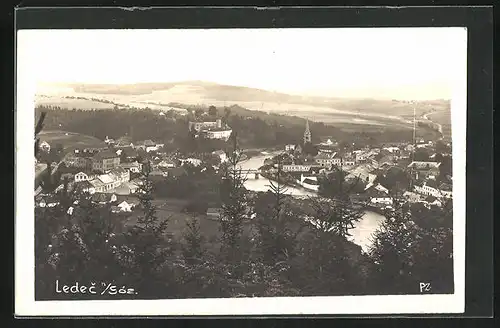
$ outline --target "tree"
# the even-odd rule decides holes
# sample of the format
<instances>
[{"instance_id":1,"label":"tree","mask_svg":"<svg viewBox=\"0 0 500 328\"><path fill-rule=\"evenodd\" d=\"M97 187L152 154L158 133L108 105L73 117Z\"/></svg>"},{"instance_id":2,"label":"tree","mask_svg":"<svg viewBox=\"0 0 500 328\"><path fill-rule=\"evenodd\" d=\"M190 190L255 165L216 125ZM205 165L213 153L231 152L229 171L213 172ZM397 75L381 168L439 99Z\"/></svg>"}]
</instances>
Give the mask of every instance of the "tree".
<instances>
[{"instance_id":1,"label":"tree","mask_svg":"<svg viewBox=\"0 0 500 328\"><path fill-rule=\"evenodd\" d=\"M198 219L196 215L192 215L191 219L186 222L186 231L184 234L184 239L186 244L183 250L184 257L187 263L190 264L198 263L201 261L204 254L204 251L202 247L203 239L201 235Z\"/></svg>"},{"instance_id":2,"label":"tree","mask_svg":"<svg viewBox=\"0 0 500 328\"><path fill-rule=\"evenodd\" d=\"M194 112L195 118L199 118L203 115L205 111L201 108L196 108Z\"/></svg>"},{"instance_id":3,"label":"tree","mask_svg":"<svg viewBox=\"0 0 500 328\"><path fill-rule=\"evenodd\" d=\"M270 192L261 195L256 200L254 204L256 217L255 222L258 243L257 250L261 255L261 260L267 264L285 263L295 254L297 242L297 237L304 227L304 222L296 219L300 213L293 213L287 202L288 197L286 188L281 182L282 164L279 156L278 158L278 168L276 176L276 182L270 181Z\"/></svg>"},{"instance_id":4,"label":"tree","mask_svg":"<svg viewBox=\"0 0 500 328\"><path fill-rule=\"evenodd\" d=\"M243 222L248 213L247 209L246 192L244 185L246 179L241 170L237 165L241 156L241 151L238 146L237 137L234 133L233 142L233 148L227 151L228 163L223 169L223 176L221 188L221 203L220 224L222 244L222 251L229 262L237 261L240 251L241 240L243 228Z\"/></svg>"},{"instance_id":5,"label":"tree","mask_svg":"<svg viewBox=\"0 0 500 328\"><path fill-rule=\"evenodd\" d=\"M385 214L387 218L374 236L373 244L369 251L369 255L374 264L371 271L372 280L371 285L376 287L375 293L392 294L412 294L420 293L419 282L432 282L433 293L453 293L453 262L452 239L452 229L447 225L436 226L436 221L429 225L421 221L417 224L415 213L407 203L400 199L395 199L393 209ZM452 212L443 209L442 216L450 217L447 222L451 221Z\"/></svg>"},{"instance_id":6,"label":"tree","mask_svg":"<svg viewBox=\"0 0 500 328\"><path fill-rule=\"evenodd\" d=\"M310 197L310 202L314 213L313 217L317 228L325 232L330 232L344 238L351 236L349 232L350 229L354 228L354 224L363 218L363 211L353 206L349 200L340 200L342 199L329 200Z\"/></svg>"},{"instance_id":7,"label":"tree","mask_svg":"<svg viewBox=\"0 0 500 328\"><path fill-rule=\"evenodd\" d=\"M224 110L224 123L228 124L229 120L229 118L231 115L231 109L227 107L225 107Z\"/></svg>"},{"instance_id":8,"label":"tree","mask_svg":"<svg viewBox=\"0 0 500 328\"><path fill-rule=\"evenodd\" d=\"M350 194L357 192L364 191L365 184L359 177L355 177L352 179L347 180L348 173L343 170L341 166L333 166L331 172L323 176L318 179L319 187L318 191L319 195L327 198L334 199L340 199L347 200Z\"/></svg>"},{"instance_id":9,"label":"tree","mask_svg":"<svg viewBox=\"0 0 500 328\"><path fill-rule=\"evenodd\" d=\"M168 292L172 290L174 279L166 262L169 257L172 253L172 246L165 236L169 218L161 219L157 216L156 207L152 202L153 186L149 176L151 169L151 164L147 161L143 166L143 173L141 186L137 194L140 202L139 206L142 211L142 215L137 218L137 223L125 233L126 246L122 248L122 258L129 270L130 281L136 286L141 297L155 297L167 295Z\"/></svg>"},{"instance_id":10,"label":"tree","mask_svg":"<svg viewBox=\"0 0 500 328\"><path fill-rule=\"evenodd\" d=\"M218 112L217 113L217 108L215 106L211 105L212 106L209 106L208 112L210 116L215 117L217 116Z\"/></svg>"}]
</instances>

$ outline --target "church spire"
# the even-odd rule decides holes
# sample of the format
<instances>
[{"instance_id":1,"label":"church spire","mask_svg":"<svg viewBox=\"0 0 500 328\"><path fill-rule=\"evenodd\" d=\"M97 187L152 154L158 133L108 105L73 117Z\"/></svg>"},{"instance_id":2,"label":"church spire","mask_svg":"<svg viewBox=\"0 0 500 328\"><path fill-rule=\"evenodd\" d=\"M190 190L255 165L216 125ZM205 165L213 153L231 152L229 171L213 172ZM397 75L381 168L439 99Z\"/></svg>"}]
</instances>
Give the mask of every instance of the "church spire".
<instances>
[{"instance_id":1,"label":"church spire","mask_svg":"<svg viewBox=\"0 0 500 328\"><path fill-rule=\"evenodd\" d=\"M311 143L311 133L310 131L308 119L306 121L306 126L304 134L304 144L309 143Z\"/></svg>"}]
</instances>

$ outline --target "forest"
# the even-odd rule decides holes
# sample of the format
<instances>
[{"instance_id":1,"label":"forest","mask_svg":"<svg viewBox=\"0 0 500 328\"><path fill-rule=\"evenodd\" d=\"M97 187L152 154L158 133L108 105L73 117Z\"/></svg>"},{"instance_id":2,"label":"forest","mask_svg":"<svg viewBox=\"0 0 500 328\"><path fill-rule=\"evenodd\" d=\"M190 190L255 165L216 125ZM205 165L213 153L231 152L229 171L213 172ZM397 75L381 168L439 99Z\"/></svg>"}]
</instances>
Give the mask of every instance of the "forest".
<instances>
[{"instance_id":1,"label":"forest","mask_svg":"<svg viewBox=\"0 0 500 328\"><path fill-rule=\"evenodd\" d=\"M125 136L131 137L133 141L137 141L149 139L163 143L174 150L183 150L188 147L189 137L188 120L212 120L216 117L223 118L233 130L238 132L239 141L242 147L249 148L257 148L280 147L286 144L301 144L305 127L305 120L300 118L247 110L237 106L218 108L214 111L201 108L188 108L194 112L184 116L172 110L160 117L159 112L149 109L125 108L118 108L87 110L75 109L65 109L57 107L40 105L36 107L35 112L37 118L42 111L50 113L47 117L45 124L45 130L60 130L93 136L103 140L107 136L115 139ZM410 130L387 129L381 128L376 130L370 129L355 131L345 131L339 128L319 122L310 122L313 143L321 142L325 137L362 147L368 145L377 145L381 143L408 141L413 137ZM215 148L219 145L208 145L209 148ZM433 132L428 130L429 136L433 136Z\"/></svg>"}]
</instances>

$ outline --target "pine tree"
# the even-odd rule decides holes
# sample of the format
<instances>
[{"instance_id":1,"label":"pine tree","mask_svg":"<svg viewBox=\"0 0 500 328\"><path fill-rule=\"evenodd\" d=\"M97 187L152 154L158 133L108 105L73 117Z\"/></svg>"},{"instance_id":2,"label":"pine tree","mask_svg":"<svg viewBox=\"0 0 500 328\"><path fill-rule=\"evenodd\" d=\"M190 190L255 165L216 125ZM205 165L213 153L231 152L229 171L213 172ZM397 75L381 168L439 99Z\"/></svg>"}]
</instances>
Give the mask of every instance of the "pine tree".
<instances>
[{"instance_id":1,"label":"pine tree","mask_svg":"<svg viewBox=\"0 0 500 328\"><path fill-rule=\"evenodd\" d=\"M419 282L432 282L434 293L453 293L453 266L452 229L445 223L437 227L436 222L429 224L418 221L409 204L400 199L396 199L394 209L386 214L387 219L375 234L373 244L369 252L370 256L374 263L372 273L373 281L372 285L379 288L374 292L394 294L420 293ZM451 218L452 214L447 207L440 210L442 216Z\"/></svg>"},{"instance_id":2,"label":"pine tree","mask_svg":"<svg viewBox=\"0 0 500 328\"><path fill-rule=\"evenodd\" d=\"M166 297L165 293L172 289L174 279L172 271L167 262L169 257L172 253L171 244L167 239L165 235L168 224L168 219L159 219L156 212L156 207L152 202L153 197L152 194L153 185L149 177L151 170L151 164L148 162L143 165L143 173L141 186L137 194L140 202L139 206L143 213L139 216L136 224L127 231L125 235L125 246L121 250L121 259L129 269L128 273L138 292L138 297L145 298L149 298Z\"/></svg>"},{"instance_id":3,"label":"pine tree","mask_svg":"<svg viewBox=\"0 0 500 328\"><path fill-rule=\"evenodd\" d=\"M325 185L328 185L328 192L323 192L329 198L311 197L309 198L314 214L314 222L317 227L323 231L327 231L332 232L344 238L350 236L349 230L355 226L353 225L362 218L363 214L362 210L354 205L350 197L351 192L361 183L359 177L349 182L346 181L346 173L342 170L342 166L339 167L333 167L333 171L326 181L320 181L320 193L326 189Z\"/></svg>"},{"instance_id":4,"label":"pine tree","mask_svg":"<svg viewBox=\"0 0 500 328\"><path fill-rule=\"evenodd\" d=\"M246 179L241 169L237 167L241 157L241 151L238 146L236 133L233 138L233 147L227 153L228 161L228 165L223 168L223 175L221 193L221 210L220 214L221 246L221 251L225 256L227 261L231 263L235 263L241 260L241 247L243 227L243 222L248 214L246 195L246 190L244 186Z\"/></svg>"},{"instance_id":5,"label":"pine tree","mask_svg":"<svg viewBox=\"0 0 500 328\"><path fill-rule=\"evenodd\" d=\"M201 234L198 219L194 213L190 220L186 222L186 231L184 234L184 239L186 244L183 250L185 260L188 264L192 264L199 263L202 259L204 252L203 247L202 249L203 238Z\"/></svg>"},{"instance_id":6,"label":"pine tree","mask_svg":"<svg viewBox=\"0 0 500 328\"><path fill-rule=\"evenodd\" d=\"M255 224L257 232L258 248L264 262L270 264L274 264L289 260L295 253L296 241L297 236L302 230L304 226L303 222L296 219L298 213L293 213L288 205L287 201L290 198L286 195L287 191L286 186L280 182L282 175L282 168L281 159L278 159L277 168L276 181L270 181L270 186L269 201L263 200L268 204L265 204L263 209L256 209L256 214Z\"/></svg>"}]
</instances>

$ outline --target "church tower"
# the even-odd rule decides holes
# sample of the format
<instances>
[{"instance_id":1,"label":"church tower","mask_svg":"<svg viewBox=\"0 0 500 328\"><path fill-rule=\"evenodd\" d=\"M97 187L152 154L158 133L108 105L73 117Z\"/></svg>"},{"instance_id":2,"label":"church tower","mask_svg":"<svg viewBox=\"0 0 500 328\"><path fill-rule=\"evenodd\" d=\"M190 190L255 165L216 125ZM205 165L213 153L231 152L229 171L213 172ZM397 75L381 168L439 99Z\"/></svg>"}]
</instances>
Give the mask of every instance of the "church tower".
<instances>
[{"instance_id":1,"label":"church tower","mask_svg":"<svg viewBox=\"0 0 500 328\"><path fill-rule=\"evenodd\" d=\"M309 126L309 123L307 119L306 121L306 126L304 134L304 144L309 143L311 143L311 134Z\"/></svg>"}]
</instances>

